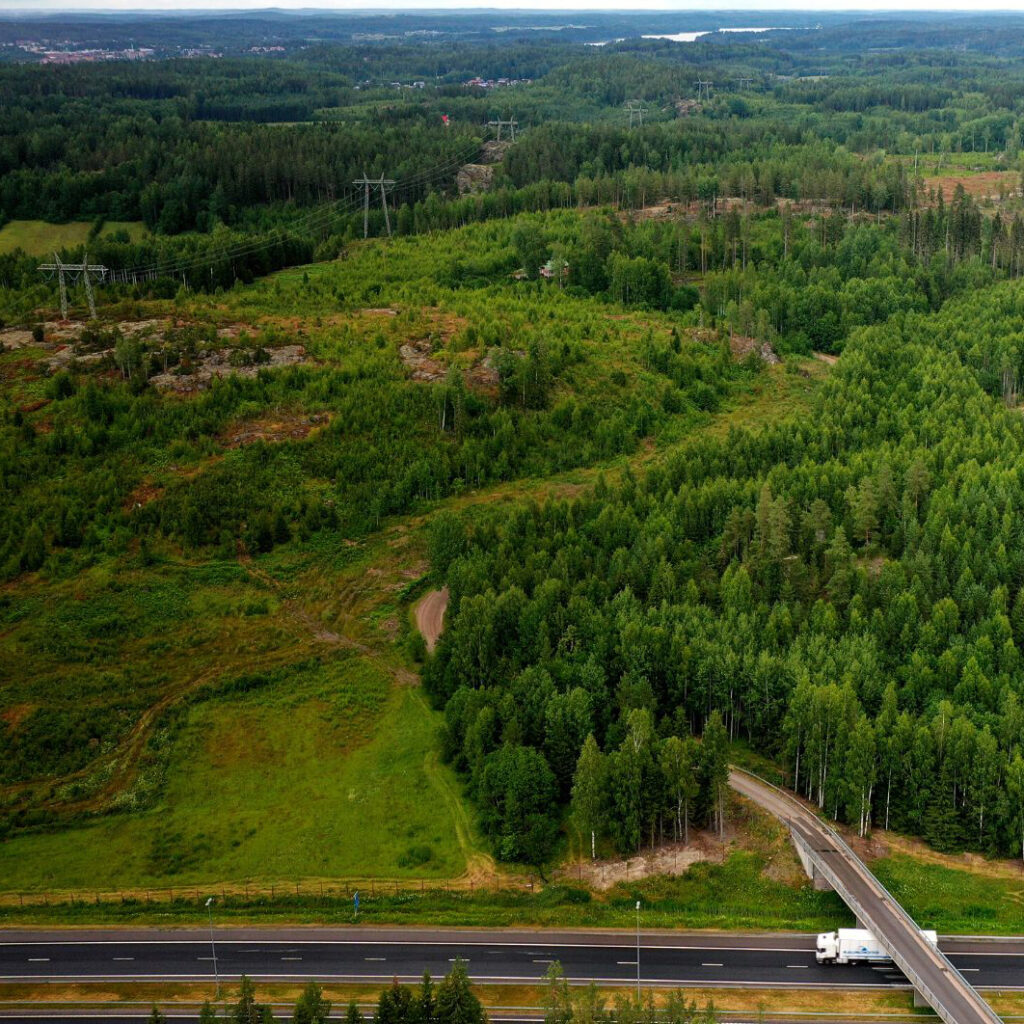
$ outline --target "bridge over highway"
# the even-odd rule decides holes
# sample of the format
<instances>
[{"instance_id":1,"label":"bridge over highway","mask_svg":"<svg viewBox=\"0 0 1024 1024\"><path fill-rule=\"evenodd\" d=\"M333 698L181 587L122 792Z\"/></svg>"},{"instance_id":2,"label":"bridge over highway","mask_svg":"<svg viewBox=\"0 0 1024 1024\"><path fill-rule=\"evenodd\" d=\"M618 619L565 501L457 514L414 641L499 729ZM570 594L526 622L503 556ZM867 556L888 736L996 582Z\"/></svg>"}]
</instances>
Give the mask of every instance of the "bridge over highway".
<instances>
[{"instance_id":1,"label":"bridge over highway","mask_svg":"<svg viewBox=\"0 0 1024 1024\"><path fill-rule=\"evenodd\" d=\"M945 955L933 946L922 936L920 928L837 833L808 808L788 793L742 770L731 769L730 784L735 790L780 818L788 827L800 857L811 877L823 877L847 904L864 927L870 929L920 995L947 1024L998 1024L1000 1019Z\"/></svg>"}]
</instances>

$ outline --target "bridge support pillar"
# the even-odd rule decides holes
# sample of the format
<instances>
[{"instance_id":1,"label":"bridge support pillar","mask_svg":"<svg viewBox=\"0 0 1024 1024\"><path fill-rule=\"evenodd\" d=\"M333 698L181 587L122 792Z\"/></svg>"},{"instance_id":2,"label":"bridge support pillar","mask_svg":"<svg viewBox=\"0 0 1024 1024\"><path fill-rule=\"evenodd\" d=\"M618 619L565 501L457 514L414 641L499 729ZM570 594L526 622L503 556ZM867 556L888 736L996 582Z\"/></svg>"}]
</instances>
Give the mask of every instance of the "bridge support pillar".
<instances>
[{"instance_id":1,"label":"bridge support pillar","mask_svg":"<svg viewBox=\"0 0 1024 1024\"><path fill-rule=\"evenodd\" d=\"M923 997L915 986L913 989L913 1008L931 1008L931 1004Z\"/></svg>"},{"instance_id":2,"label":"bridge support pillar","mask_svg":"<svg viewBox=\"0 0 1024 1024\"><path fill-rule=\"evenodd\" d=\"M791 839L803 867L815 890L822 891L828 891L833 889L832 885L816 867L803 844L791 831Z\"/></svg>"}]
</instances>

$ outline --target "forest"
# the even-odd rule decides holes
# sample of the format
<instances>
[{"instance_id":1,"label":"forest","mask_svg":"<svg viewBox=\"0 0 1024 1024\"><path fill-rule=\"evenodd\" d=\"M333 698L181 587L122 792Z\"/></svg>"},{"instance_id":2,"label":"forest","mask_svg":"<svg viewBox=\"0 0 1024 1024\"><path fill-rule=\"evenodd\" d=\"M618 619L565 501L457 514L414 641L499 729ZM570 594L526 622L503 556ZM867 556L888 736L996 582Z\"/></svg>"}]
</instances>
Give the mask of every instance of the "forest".
<instances>
[{"instance_id":1,"label":"forest","mask_svg":"<svg viewBox=\"0 0 1024 1024\"><path fill-rule=\"evenodd\" d=\"M315 679L343 649L422 677L437 753L462 790L492 856L543 870L564 857L622 854L725 829L729 759L753 756L827 815L864 837L879 828L923 838L937 850L1024 857L1024 538L1022 72L1015 58L1024 30L1014 19L965 21L964 39L928 20L803 24L751 38L717 30L692 43L639 37L674 27L646 21L620 40L618 14L595 20L588 38L496 25L469 17L423 21L435 35L362 39L353 28L283 52L61 65L6 59L0 65L0 236L26 222L81 223L84 242L50 253L0 248L0 836L11 843L107 817L152 814L169 795L188 715L275 689L290 669ZM346 574L366 551L412 551L376 611L302 602L305 573ZM52 258L107 267L93 321L78 283L63 322L58 281L38 264ZM408 624L414 599L442 585L450 593L444 631L432 653ZM164 25L168 47L215 41L216 22L191 27ZM851 52L849 38L890 32L893 53ZM520 133L497 141L491 121L515 119ZM187 594L166 587L167 573L194 580ZM243 656L258 633L266 666ZM115 44L122 23L89 28ZM261 593L228 601L240 579Z\"/></svg>"}]
</instances>

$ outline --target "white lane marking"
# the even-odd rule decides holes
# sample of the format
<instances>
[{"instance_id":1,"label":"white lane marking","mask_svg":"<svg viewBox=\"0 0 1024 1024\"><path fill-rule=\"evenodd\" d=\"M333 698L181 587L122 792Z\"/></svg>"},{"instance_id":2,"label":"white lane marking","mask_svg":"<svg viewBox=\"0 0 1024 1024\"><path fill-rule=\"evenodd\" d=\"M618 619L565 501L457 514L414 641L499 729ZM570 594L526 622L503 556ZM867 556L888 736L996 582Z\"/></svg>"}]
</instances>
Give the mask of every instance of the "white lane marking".
<instances>
[{"instance_id":1,"label":"white lane marking","mask_svg":"<svg viewBox=\"0 0 1024 1024\"><path fill-rule=\"evenodd\" d=\"M211 956L209 957L205 956L197 957L197 961L201 961L212 962L215 958Z\"/></svg>"},{"instance_id":2,"label":"white lane marking","mask_svg":"<svg viewBox=\"0 0 1024 1024\"><path fill-rule=\"evenodd\" d=\"M122 980L191 980L204 983L210 977L205 974L136 974L113 975L61 975L57 977L41 978L37 975L0 975L0 981L26 981L60 984L70 981L86 984L99 984ZM723 987L754 988L766 988L779 987L837 989L836 980L820 982L799 982L787 983L779 981L762 982L752 981L726 983ZM676 987L688 984L713 984L723 988L722 982L709 982L706 978L684 977L667 979L644 978L643 984L648 987ZM396 974L356 974L316 975L319 981L362 981L366 980L390 982ZM495 976L482 975L473 977L476 982L499 984L536 984L536 976ZM622 976L593 978L572 976L566 979L571 983L587 984L592 981L597 984L622 985ZM894 986L868 982L848 982L843 983L842 988L889 990ZM272 981L282 976L278 973L251 973L252 979ZM1024 986L999 985L999 991L1024 991ZM421 975L397 975L403 981L415 982L421 980ZM911 988L910 983L906 982L902 987Z\"/></svg>"},{"instance_id":3,"label":"white lane marking","mask_svg":"<svg viewBox=\"0 0 1024 1024\"><path fill-rule=\"evenodd\" d=\"M551 964L556 962L550 959L534 959L533 962L539 964Z\"/></svg>"},{"instance_id":4,"label":"white lane marking","mask_svg":"<svg viewBox=\"0 0 1024 1024\"><path fill-rule=\"evenodd\" d=\"M133 961L136 959L133 957L112 957L113 961L118 962L124 962Z\"/></svg>"},{"instance_id":5,"label":"white lane marking","mask_svg":"<svg viewBox=\"0 0 1024 1024\"><path fill-rule=\"evenodd\" d=\"M295 945L352 946L437 946L476 947L493 945L493 941L476 943L472 940L381 940L364 938L348 940L324 939L294 939L286 940ZM0 947L11 946L101 946L105 945L140 946L202 945L209 942L208 938L192 939L144 940L43 940L8 942L0 942ZM807 950L807 946L757 946L666 944L657 942L658 936L644 936L644 943L652 948L672 950L768 952L799 952ZM624 949L633 947L633 943L625 939L621 942L605 943L584 943L562 942L549 945L547 950L568 949ZM952 954L956 956L978 955L983 956L1024 956L1024 952L1010 953L979 951ZM222 945L236 945L252 940L217 937L217 942ZM506 943L504 949L529 949L530 943ZM530 951L528 955L540 955L535 951Z\"/></svg>"},{"instance_id":6,"label":"white lane marking","mask_svg":"<svg viewBox=\"0 0 1024 1024\"><path fill-rule=\"evenodd\" d=\"M809 965L803 964L796 965L792 964L786 965L787 969L808 969Z\"/></svg>"},{"instance_id":7,"label":"white lane marking","mask_svg":"<svg viewBox=\"0 0 1024 1024\"><path fill-rule=\"evenodd\" d=\"M725 966L721 963L702 963L701 966L704 967L708 967L719 968Z\"/></svg>"},{"instance_id":8,"label":"white lane marking","mask_svg":"<svg viewBox=\"0 0 1024 1024\"><path fill-rule=\"evenodd\" d=\"M385 962L387 958L381 957L364 957L364 960L368 962Z\"/></svg>"},{"instance_id":9,"label":"white lane marking","mask_svg":"<svg viewBox=\"0 0 1024 1024\"><path fill-rule=\"evenodd\" d=\"M635 959L631 961L617 961L617 965L626 965L635 966L637 962Z\"/></svg>"},{"instance_id":10,"label":"white lane marking","mask_svg":"<svg viewBox=\"0 0 1024 1024\"><path fill-rule=\"evenodd\" d=\"M460 960L467 963L469 962L469 958L455 957L457 958L449 958L449 962L454 963Z\"/></svg>"},{"instance_id":11,"label":"white lane marking","mask_svg":"<svg viewBox=\"0 0 1024 1024\"><path fill-rule=\"evenodd\" d=\"M887 967L873 966L871 969L875 971L883 972L887 972L891 971L891 967Z\"/></svg>"},{"instance_id":12,"label":"white lane marking","mask_svg":"<svg viewBox=\"0 0 1024 1024\"><path fill-rule=\"evenodd\" d=\"M50 958L46 957L42 957L38 958L28 958L28 962L32 963L35 962L50 962Z\"/></svg>"},{"instance_id":13,"label":"white lane marking","mask_svg":"<svg viewBox=\"0 0 1024 1024\"><path fill-rule=\"evenodd\" d=\"M302 959L301 957L293 956L285 956L280 958L283 961L301 961Z\"/></svg>"},{"instance_id":14,"label":"white lane marking","mask_svg":"<svg viewBox=\"0 0 1024 1024\"><path fill-rule=\"evenodd\" d=\"M975 972L979 972L981 970L978 968L960 968L961 973Z\"/></svg>"}]
</instances>

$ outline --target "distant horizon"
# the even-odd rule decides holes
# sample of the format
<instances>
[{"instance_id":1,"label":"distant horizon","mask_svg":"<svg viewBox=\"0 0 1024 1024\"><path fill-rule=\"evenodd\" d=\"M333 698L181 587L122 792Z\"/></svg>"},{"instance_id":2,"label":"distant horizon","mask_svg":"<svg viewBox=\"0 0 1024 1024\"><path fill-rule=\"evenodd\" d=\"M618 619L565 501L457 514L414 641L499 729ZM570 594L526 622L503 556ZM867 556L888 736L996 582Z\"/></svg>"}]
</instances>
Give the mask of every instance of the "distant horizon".
<instances>
[{"instance_id":1,"label":"distant horizon","mask_svg":"<svg viewBox=\"0 0 1024 1024\"><path fill-rule=\"evenodd\" d=\"M434 0L410 0L397 4L392 0L378 3L362 0L358 3L310 3L306 0L128 0L108 0L104 3L75 4L60 0L0 0L0 15L79 14L112 14L171 15L187 11L191 13L344 13L348 14L403 12L463 13L492 11L557 14L594 12L599 13L618 12L627 16L648 13L749 13L767 15L774 13L881 14L940 14L958 13L982 16L988 14L1024 14L1020 2L979 8L964 6L964 0L910 0L895 6L888 0L861 0L855 4L818 2L810 0L742 0L726 4L701 0L685 0L681 2L647 3L641 8L624 10L620 0L560 0L559 6L553 8L543 0L515 0L482 4L475 0L452 0L441 5Z\"/></svg>"}]
</instances>

